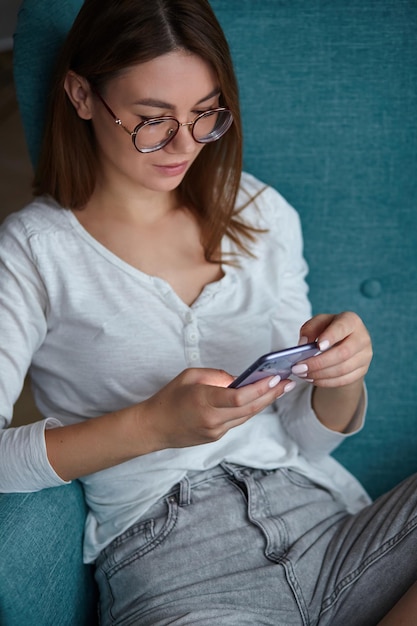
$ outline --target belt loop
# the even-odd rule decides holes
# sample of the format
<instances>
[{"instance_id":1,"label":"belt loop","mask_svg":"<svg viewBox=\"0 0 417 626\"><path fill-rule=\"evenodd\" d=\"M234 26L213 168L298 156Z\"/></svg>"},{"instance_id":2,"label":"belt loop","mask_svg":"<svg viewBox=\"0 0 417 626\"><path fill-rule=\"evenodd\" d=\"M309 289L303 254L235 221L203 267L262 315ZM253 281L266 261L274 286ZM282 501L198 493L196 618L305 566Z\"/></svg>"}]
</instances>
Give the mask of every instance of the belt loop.
<instances>
[{"instance_id":1,"label":"belt loop","mask_svg":"<svg viewBox=\"0 0 417 626\"><path fill-rule=\"evenodd\" d=\"M179 499L178 506L183 507L188 506L191 502L191 485L189 480L186 475L179 483Z\"/></svg>"}]
</instances>

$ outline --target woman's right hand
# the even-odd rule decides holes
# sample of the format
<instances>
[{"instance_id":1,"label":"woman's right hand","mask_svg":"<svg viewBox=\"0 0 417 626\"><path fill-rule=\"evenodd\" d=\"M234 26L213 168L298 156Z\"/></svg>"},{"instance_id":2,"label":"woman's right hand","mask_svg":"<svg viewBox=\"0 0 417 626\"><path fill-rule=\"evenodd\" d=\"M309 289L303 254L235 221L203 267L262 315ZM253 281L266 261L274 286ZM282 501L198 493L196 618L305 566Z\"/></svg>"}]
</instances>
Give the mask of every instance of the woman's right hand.
<instances>
[{"instance_id":1,"label":"woman's right hand","mask_svg":"<svg viewBox=\"0 0 417 626\"><path fill-rule=\"evenodd\" d=\"M167 448L179 448L208 443L218 440L229 430L243 423L272 403L280 396L294 387L295 383L288 380L281 381L270 377L249 385L236 389L227 387L233 381L233 377L224 371L212 369L193 368L185 370L153 396L136 407L137 431L140 438L144 435L151 438L146 443L155 450Z\"/></svg>"},{"instance_id":2,"label":"woman's right hand","mask_svg":"<svg viewBox=\"0 0 417 626\"><path fill-rule=\"evenodd\" d=\"M67 481L111 467L141 455L168 448L179 448L208 443L218 440L230 429L243 423L265 408L286 391L290 390L295 383L287 380L279 381L270 377L239 389L227 388L234 378L224 371L211 369L186 369L152 397L136 405L67 426L47 429L45 435L48 458L55 471L62 479Z\"/></svg>"}]
</instances>

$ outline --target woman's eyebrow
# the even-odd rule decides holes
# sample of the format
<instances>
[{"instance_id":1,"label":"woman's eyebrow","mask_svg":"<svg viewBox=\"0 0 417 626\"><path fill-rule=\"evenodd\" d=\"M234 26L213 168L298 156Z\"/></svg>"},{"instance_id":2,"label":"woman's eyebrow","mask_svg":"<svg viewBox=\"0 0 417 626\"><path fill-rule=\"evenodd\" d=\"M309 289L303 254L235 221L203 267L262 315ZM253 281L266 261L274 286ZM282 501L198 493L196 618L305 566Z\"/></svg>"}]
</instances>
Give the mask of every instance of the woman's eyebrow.
<instances>
[{"instance_id":1,"label":"woman's eyebrow","mask_svg":"<svg viewBox=\"0 0 417 626\"><path fill-rule=\"evenodd\" d=\"M206 96L199 100L196 104L200 104L216 96L220 96L220 89L217 87L216 87Z\"/></svg>"},{"instance_id":2,"label":"woman's eyebrow","mask_svg":"<svg viewBox=\"0 0 417 626\"><path fill-rule=\"evenodd\" d=\"M134 102L137 104L158 108L167 109L172 109L177 108L173 104L160 100L152 98L144 98ZM215 87L210 93L199 100L196 104L200 104L216 96L220 95L220 91L218 87Z\"/></svg>"}]
</instances>

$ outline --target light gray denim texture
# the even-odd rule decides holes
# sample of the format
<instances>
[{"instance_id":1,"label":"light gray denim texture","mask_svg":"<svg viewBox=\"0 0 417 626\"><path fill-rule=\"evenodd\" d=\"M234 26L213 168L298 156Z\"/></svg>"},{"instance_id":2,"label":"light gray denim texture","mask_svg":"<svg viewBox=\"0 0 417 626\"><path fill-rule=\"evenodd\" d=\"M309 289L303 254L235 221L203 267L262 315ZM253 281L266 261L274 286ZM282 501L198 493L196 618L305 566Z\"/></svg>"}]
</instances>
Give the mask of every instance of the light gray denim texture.
<instances>
[{"instance_id":1,"label":"light gray denim texture","mask_svg":"<svg viewBox=\"0 0 417 626\"><path fill-rule=\"evenodd\" d=\"M100 589L102 626L117 625L165 626L169 624L201 626L289 626L293 625L374 626L417 578L417 476L412 477L356 515L349 515L330 493L291 469L264 471L224 464L208 471L190 474L169 494L152 507L147 516L125 532L104 550L97 561L96 578Z\"/></svg>"}]
</instances>

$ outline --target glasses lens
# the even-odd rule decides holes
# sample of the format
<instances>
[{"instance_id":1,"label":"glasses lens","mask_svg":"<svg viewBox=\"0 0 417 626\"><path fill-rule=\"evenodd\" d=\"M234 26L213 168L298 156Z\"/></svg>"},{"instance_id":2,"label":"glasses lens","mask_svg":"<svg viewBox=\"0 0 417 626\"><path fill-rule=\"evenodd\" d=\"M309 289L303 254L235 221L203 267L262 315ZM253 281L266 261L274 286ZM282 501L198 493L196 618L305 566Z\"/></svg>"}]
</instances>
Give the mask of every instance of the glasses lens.
<instances>
[{"instance_id":1,"label":"glasses lens","mask_svg":"<svg viewBox=\"0 0 417 626\"><path fill-rule=\"evenodd\" d=\"M193 136L195 140L201 143L207 143L215 141L225 134L230 127L233 121L232 113L228 110L217 110L209 111L198 117L193 126Z\"/></svg>"},{"instance_id":2,"label":"glasses lens","mask_svg":"<svg viewBox=\"0 0 417 626\"><path fill-rule=\"evenodd\" d=\"M177 131L179 127L178 123L172 119L165 120L161 119L157 120L150 120L149 122L145 122L136 132L135 139L135 145L138 150L142 152L151 152L159 149L169 142L172 137Z\"/></svg>"}]
</instances>

